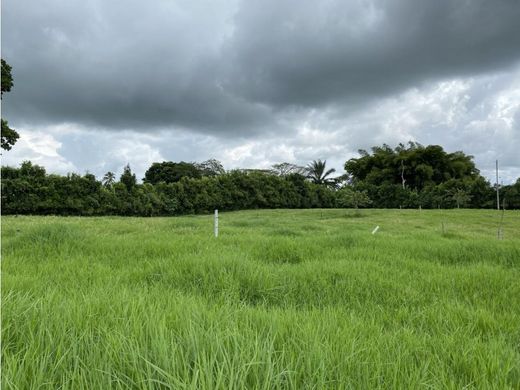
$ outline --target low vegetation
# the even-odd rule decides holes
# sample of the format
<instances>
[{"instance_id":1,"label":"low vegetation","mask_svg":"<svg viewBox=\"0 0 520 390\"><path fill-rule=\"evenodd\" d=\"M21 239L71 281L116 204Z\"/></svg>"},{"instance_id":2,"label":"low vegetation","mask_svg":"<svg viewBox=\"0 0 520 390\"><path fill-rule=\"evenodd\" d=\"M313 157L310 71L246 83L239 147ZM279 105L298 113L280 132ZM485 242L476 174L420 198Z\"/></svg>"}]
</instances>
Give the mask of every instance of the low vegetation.
<instances>
[{"instance_id":1,"label":"low vegetation","mask_svg":"<svg viewBox=\"0 0 520 390\"><path fill-rule=\"evenodd\" d=\"M497 210L319 210L244 211L220 214L220 238L213 238L211 216L156 218L3 217L2 235L2 389L90 389L99 388L179 389L472 388L520 388L520 213L506 210L502 223ZM496 238L501 223L503 239ZM375 235L370 233L377 224L381 227Z\"/></svg>"},{"instance_id":2,"label":"low vegetation","mask_svg":"<svg viewBox=\"0 0 520 390\"><path fill-rule=\"evenodd\" d=\"M93 174L63 176L47 173L43 167L25 161L19 168L2 167L2 214L63 215L80 215L165 216L208 213L216 209L228 211L232 210L289 208L294 209L347 207L360 208L496 208L496 189L480 175L470 156L461 152L447 153L438 145L423 146L411 141L408 146L400 145L393 149L386 145L372 148L372 154L360 149L361 157L348 160L345 164L346 173L333 178L334 169L326 167L326 161L316 160L304 167L288 163L274 164L271 169L255 169L226 171L219 161L212 159L201 163L171 162L153 163L140 184L128 164L117 182L114 172L107 172L99 182ZM520 209L520 178L516 183L500 188L501 208Z\"/></svg>"}]
</instances>

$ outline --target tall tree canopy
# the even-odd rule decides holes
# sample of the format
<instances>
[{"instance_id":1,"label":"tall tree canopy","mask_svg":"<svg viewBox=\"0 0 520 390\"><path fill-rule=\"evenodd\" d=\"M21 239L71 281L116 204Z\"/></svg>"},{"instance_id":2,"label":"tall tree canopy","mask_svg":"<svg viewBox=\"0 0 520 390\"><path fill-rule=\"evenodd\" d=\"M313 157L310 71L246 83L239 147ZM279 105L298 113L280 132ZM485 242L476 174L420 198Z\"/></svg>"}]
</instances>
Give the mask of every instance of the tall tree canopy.
<instances>
[{"instance_id":1,"label":"tall tree canopy","mask_svg":"<svg viewBox=\"0 0 520 390\"><path fill-rule=\"evenodd\" d=\"M197 179L206 176L217 176L225 173L224 167L222 166L221 162L215 159L210 159L200 163L182 162L174 162L170 161L157 163L153 163L151 167L145 172L145 176L142 182L151 184L166 183L166 184L178 182L184 177Z\"/></svg>"},{"instance_id":2,"label":"tall tree canopy","mask_svg":"<svg viewBox=\"0 0 520 390\"><path fill-rule=\"evenodd\" d=\"M145 172L144 183L157 184L162 182L167 183L174 183L180 181L182 177L195 178L200 178L203 176L201 170L193 163L181 161L182 162L178 162L166 161L168 162L153 163L151 167Z\"/></svg>"},{"instance_id":3,"label":"tall tree canopy","mask_svg":"<svg viewBox=\"0 0 520 390\"><path fill-rule=\"evenodd\" d=\"M215 159L210 159L200 163L194 164L199 170L203 176L215 176L220 175L225 173L225 170L221 162Z\"/></svg>"},{"instance_id":4,"label":"tall tree canopy","mask_svg":"<svg viewBox=\"0 0 520 390\"><path fill-rule=\"evenodd\" d=\"M131 191L136 185L137 184L136 175L132 173L129 163L124 168L122 175L120 177L120 183L124 184L124 185L128 191Z\"/></svg>"},{"instance_id":5,"label":"tall tree canopy","mask_svg":"<svg viewBox=\"0 0 520 390\"><path fill-rule=\"evenodd\" d=\"M1 121L1 148L5 150L10 150L17 141L19 137L19 135L14 129L10 128L7 121L2 118ZM12 67L3 59L1 59L1 96L3 97L3 92L9 92L13 85L13 81L11 73Z\"/></svg>"},{"instance_id":6,"label":"tall tree canopy","mask_svg":"<svg viewBox=\"0 0 520 390\"><path fill-rule=\"evenodd\" d=\"M348 160L345 164L345 169L351 176L353 183L361 182L374 185L396 184L419 191L429 185L437 185L452 179L463 179L467 178L476 179L479 175L471 156L459 151L452 153L446 153L440 145L430 145L426 147L414 142L409 142L407 146L400 144L393 149L387 145L372 147L372 154L364 150L360 150L361 157Z\"/></svg>"}]
</instances>

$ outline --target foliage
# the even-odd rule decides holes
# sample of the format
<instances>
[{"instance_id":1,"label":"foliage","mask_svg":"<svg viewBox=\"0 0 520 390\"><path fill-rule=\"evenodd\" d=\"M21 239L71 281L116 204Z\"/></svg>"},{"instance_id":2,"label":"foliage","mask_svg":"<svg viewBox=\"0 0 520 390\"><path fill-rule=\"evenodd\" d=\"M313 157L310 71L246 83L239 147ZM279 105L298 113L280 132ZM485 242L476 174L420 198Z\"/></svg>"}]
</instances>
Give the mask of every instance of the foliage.
<instances>
[{"instance_id":1,"label":"foliage","mask_svg":"<svg viewBox=\"0 0 520 390\"><path fill-rule=\"evenodd\" d=\"M215 159L210 159L200 163L196 163L195 165L196 167L200 172L202 176L215 176L220 175L225 173L225 170L221 162Z\"/></svg>"},{"instance_id":2,"label":"foliage","mask_svg":"<svg viewBox=\"0 0 520 390\"><path fill-rule=\"evenodd\" d=\"M343 207L352 207L356 209L360 207L366 207L372 203L370 199L367 194L367 190L363 191L355 190L350 187L345 187L338 191L337 199L338 201L338 206Z\"/></svg>"},{"instance_id":3,"label":"foliage","mask_svg":"<svg viewBox=\"0 0 520 390\"><path fill-rule=\"evenodd\" d=\"M2 119L1 120L1 147L5 150L11 150L12 146L16 143L19 138L19 136L18 132L8 126L8 122L6 120Z\"/></svg>"},{"instance_id":4,"label":"foliage","mask_svg":"<svg viewBox=\"0 0 520 390\"><path fill-rule=\"evenodd\" d=\"M12 146L16 143L19 138L17 131L9 127L8 122L2 118L1 121L1 128L0 147L5 150L11 150ZM3 59L1 59L1 95L3 98L3 93L11 91L13 85L13 81L11 73L12 67Z\"/></svg>"},{"instance_id":5,"label":"foliage","mask_svg":"<svg viewBox=\"0 0 520 390\"><path fill-rule=\"evenodd\" d=\"M152 165L146 172L143 181L150 184L157 184L161 182L167 183L172 183L179 182L183 177L192 178L198 178L202 177L202 171L193 163L184 162L182 161L177 163L169 161L168 162L154 163Z\"/></svg>"},{"instance_id":6,"label":"foliage","mask_svg":"<svg viewBox=\"0 0 520 390\"><path fill-rule=\"evenodd\" d=\"M326 161L327 160L323 161L319 159L313 161L306 166L307 174L310 180L314 183L320 185L325 185L334 186L336 181L328 176L335 172L335 169L333 168L326 170Z\"/></svg>"},{"instance_id":7,"label":"foliage","mask_svg":"<svg viewBox=\"0 0 520 390\"><path fill-rule=\"evenodd\" d=\"M505 186L501 189L502 196L501 207L503 206L507 209L520 209L520 177L513 185L509 185ZM494 190L493 193L494 196Z\"/></svg>"},{"instance_id":8,"label":"foliage","mask_svg":"<svg viewBox=\"0 0 520 390\"><path fill-rule=\"evenodd\" d=\"M82 176L71 174L65 177L57 175L47 175L44 169L25 161L20 168L2 167L2 205L4 214L47 214L70 215L138 215L142 216L163 215L174 215L190 213L208 213L215 209L230 210L268 208L324 208L335 207L336 195L333 190L307 181L302 175L294 174L283 177L257 172L243 172L237 170L217 175L194 178L183 176L177 181L169 183L162 179L156 184L149 183L139 184L129 165L125 167L118 183L114 181L115 174L108 172L100 183L91 175Z\"/></svg>"},{"instance_id":9,"label":"foliage","mask_svg":"<svg viewBox=\"0 0 520 390\"><path fill-rule=\"evenodd\" d=\"M122 183L126 188L128 192L131 192L134 187L136 186L137 182L136 176L132 172L129 164L127 164L124 168L123 172L120 178L120 183Z\"/></svg>"},{"instance_id":10,"label":"foliage","mask_svg":"<svg viewBox=\"0 0 520 390\"><path fill-rule=\"evenodd\" d=\"M11 71L12 71L12 67L3 59L1 59L1 94L3 95L4 92L10 92L13 85L13 81Z\"/></svg>"},{"instance_id":11,"label":"foliage","mask_svg":"<svg viewBox=\"0 0 520 390\"><path fill-rule=\"evenodd\" d=\"M234 210L268 208L328 208L337 207L412 208L496 208L496 195L492 186L478 173L470 158L461 152L446 154L440 147L411 144L410 148L398 147L392 150L388 147L374 148L374 156L361 150L361 158L349 160L346 164L349 172L334 179L329 177L333 170L327 170L325 161L317 160L308 165L310 176L301 175L299 168L288 163L275 164L276 174L271 170L235 170L226 172L216 159L200 163L170 162L154 163L146 173L143 185L139 184L128 164L118 182L115 182L115 175L109 171L99 183L92 175L69 174L65 177L46 174L43 168L25 161L20 168L2 167L2 209L4 214L117 215L133 215L152 216L210 212L216 208L223 210ZM500 188L503 205L507 208L520 208L520 182ZM436 170L447 163L445 174ZM364 174L365 165L370 165L372 170ZM417 170L411 170L411 161L415 161ZM341 181L342 189L335 189Z\"/></svg>"},{"instance_id":12,"label":"foliage","mask_svg":"<svg viewBox=\"0 0 520 390\"><path fill-rule=\"evenodd\" d=\"M106 187L111 187L115 182L116 176L114 172L108 171L104 176L102 180L103 185Z\"/></svg>"},{"instance_id":13,"label":"foliage","mask_svg":"<svg viewBox=\"0 0 520 390\"><path fill-rule=\"evenodd\" d=\"M385 185L399 185L403 187L421 191L426 187L440 184L451 179L462 180L469 178L475 179L480 175L472 160L472 156L466 155L462 152L446 153L441 146L435 145L423 146L418 143L410 142L407 147L401 143L394 149L385 144L381 147L372 147L372 154L360 149L361 157L348 160L345 164L345 170L351 175L354 183L361 182L378 186Z\"/></svg>"},{"instance_id":14,"label":"foliage","mask_svg":"<svg viewBox=\"0 0 520 390\"><path fill-rule=\"evenodd\" d=\"M462 152L446 153L441 146L435 145L423 146L417 143L410 142L407 147L401 143L393 149L387 145L372 148L372 154L364 150L359 151L361 157L348 160L345 164L345 169L350 176L349 184L358 190L364 190L372 201L372 206L378 208L449 208L456 207L493 208L493 188L479 173L472 160L472 156L466 155ZM464 191L464 196L456 190Z\"/></svg>"},{"instance_id":15,"label":"foliage","mask_svg":"<svg viewBox=\"0 0 520 390\"><path fill-rule=\"evenodd\" d=\"M450 194L451 198L456 202L457 208L460 208L460 206L464 206L468 203L471 198L472 197L463 190L463 189L458 188Z\"/></svg>"}]
</instances>

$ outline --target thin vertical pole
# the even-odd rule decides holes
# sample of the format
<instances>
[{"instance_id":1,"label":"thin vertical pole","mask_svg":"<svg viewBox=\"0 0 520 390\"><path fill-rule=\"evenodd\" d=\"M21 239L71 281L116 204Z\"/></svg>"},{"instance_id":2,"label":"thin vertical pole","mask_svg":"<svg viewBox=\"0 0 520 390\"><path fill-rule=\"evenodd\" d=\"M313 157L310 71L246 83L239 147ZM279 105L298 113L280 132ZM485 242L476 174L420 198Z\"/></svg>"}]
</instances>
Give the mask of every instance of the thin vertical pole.
<instances>
[{"instance_id":1,"label":"thin vertical pole","mask_svg":"<svg viewBox=\"0 0 520 390\"><path fill-rule=\"evenodd\" d=\"M214 233L215 237L218 237L218 209L215 209L214 216Z\"/></svg>"},{"instance_id":2,"label":"thin vertical pole","mask_svg":"<svg viewBox=\"0 0 520 390\"><path fill-rule=\"evenodd\" d=\"M405 183L406 181L404 177L404 163L402 159L401 161L401 171L402 187L404 191L405 187Z\"/></svg>"},{"instance_id":3,"label":"thin vertical pole","mask_svg":"<svg viewBox=\"0 0 520 390\"><path fill-rule=\"evenodd\" d=\"M496 160L496 184L497 206L497 210L500 210L500 205L499 188L499 181L498 164L498 160Z\"/></svg>"}]
</instances>

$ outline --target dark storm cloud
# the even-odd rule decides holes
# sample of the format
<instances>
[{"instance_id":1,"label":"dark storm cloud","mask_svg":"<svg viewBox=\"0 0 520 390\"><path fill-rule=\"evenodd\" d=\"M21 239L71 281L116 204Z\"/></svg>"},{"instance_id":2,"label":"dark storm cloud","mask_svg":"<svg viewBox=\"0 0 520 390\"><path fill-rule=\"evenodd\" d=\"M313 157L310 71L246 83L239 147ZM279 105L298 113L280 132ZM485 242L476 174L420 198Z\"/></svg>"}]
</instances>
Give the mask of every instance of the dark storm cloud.
<instances>
[{"instance_id":1,"label":"dark storm cloud","mask_svg":"<svg viewBox=\"0 0 520 390\"><path fill-rule=\"evenodd\" d=\"M393 92L418 83L448 77L465 76L506 66L517 61L520 55L520 2L507 0L489 1L484 0L464 1L443 0L429 1L406 0L386 1L315 2L285 1L282 6L278 0L248 3L248 7L241 8L235 19L236 29L228 50L238 82L230 81L229 87L249 99L279 106L288 105L319 106L332 101L336 102L346 99L358 100Z\"/></svg>"},{"instance_id":2,"label":"dark storm cloud","mask_svg":"<svg viewBox=\"0 0 520 390\"><path fill-rule=\"evenodd\" d=\"M43 123L69 122L118 128L164 127L171 126L209 130L219 129L229 123L233 130L269 122L269 109L259 104L247 102L226 92L218 83L218 75L222 70L219 48L230 28L227 24L230 10L221 10L217 2L211 1L201 3L162 1L152 3L134 2L83 2L73 5L68 1L28 4L24 1L8 2L4 7L4 55L14 68L15 87L4 103L6 112L15 120Z\"/></svg>"},{"instance_id":3,"label":"dark storm cloud","mask_svg":"<svg viewBox=\"0 0 520 390\"><path fill-rule=\"evenodd\" d=\"M217 1L70 1L30 2L22 0L4 0L3 5L3 55L13 66L15 86L3 102L5 115L16 123L56 123L67 122L117 129L178 128L222 135L245 135L268 129L281 130L284 116L291 110L361 102L400 91L411 86L448 77L466 76L508 67L520 59L520 2L515 0L431 1L404 0L386 1L245 1L241 2Z\"/></svg>"}]
</instances>

